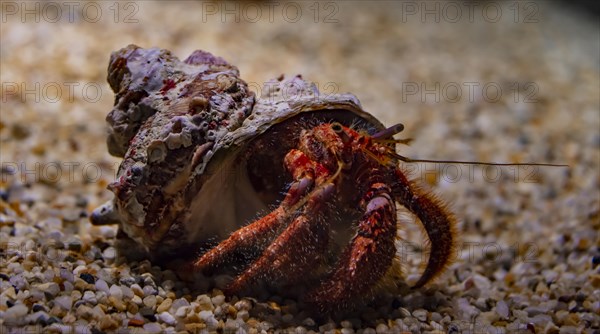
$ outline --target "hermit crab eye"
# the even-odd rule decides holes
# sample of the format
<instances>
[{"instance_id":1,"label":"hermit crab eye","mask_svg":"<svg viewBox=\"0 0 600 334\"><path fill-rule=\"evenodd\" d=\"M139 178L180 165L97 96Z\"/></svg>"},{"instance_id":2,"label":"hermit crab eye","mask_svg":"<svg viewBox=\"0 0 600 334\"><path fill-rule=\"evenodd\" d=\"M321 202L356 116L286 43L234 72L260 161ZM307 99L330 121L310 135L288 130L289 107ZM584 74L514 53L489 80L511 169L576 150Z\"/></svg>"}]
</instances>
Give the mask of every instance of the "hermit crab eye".
<instances>
[{"instance_id":1,"label":"hermit crab eye","mask_svg":"<svg viewBox=\"0 0 600 334\"><path fill-rule=\"evenodd\" d=\"M343 132L343 128L341 124L336 122L335 122L331 124L331 128L334 132L339 134L339 133Z\"/></svg>"}]
</instances>

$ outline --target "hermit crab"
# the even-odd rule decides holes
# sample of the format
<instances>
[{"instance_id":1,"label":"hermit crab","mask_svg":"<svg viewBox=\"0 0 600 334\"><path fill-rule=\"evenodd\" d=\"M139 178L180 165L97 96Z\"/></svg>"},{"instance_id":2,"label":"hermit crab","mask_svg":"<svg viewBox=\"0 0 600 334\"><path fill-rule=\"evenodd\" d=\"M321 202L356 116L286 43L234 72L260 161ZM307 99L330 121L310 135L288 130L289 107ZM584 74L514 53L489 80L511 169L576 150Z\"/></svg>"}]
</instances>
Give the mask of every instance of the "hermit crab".
<instances>
[{"instance_id":1,"label":"hermit crab","mask_svg":"<svg viewBox=\"0 0 600 334\"><path fill-rule=\"evenodd\" d=\"M398 166L398 160L409 161L396 153L396 145L409 142L392 138L403 129L398 125L387 128L361 108L359 101L351 94L322 95L315 85L297 76L288 79L280 78L266 82L260 96L256 97L240 77L237 68L204 51L196 51L182 62L166 50L141 48L131 45L112 54L108 70L108 80L116 95L114 108L107 117L109 126L108 147L110 153L123 158L115 181L108 186L115 198L94 211L91 218L93 224L119 224L119 238L130 238L152 258L163 258L184 253L195 255L190 264L191 270L208 271L218 270L243 254L246 261L227 289L230 294L246 291L259 281L286 284L302 281L315 282L302 298L325 311L345 307L368 293L390 271L397 253L397 205L403 206L418 217L431 243L427 265L415 287L423 286L440 274L449 263L456 243L455 218L441 202L409 180Z\"/></svg>"}]
</instances>

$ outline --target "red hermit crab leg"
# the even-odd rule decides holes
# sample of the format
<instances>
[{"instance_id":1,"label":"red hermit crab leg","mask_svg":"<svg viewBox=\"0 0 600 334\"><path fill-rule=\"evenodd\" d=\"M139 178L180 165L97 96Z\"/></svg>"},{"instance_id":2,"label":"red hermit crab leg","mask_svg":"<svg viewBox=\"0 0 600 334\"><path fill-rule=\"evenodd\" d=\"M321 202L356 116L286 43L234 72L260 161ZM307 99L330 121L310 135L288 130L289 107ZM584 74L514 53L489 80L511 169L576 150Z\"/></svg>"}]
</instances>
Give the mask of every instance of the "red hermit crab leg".
<instances>
[{"instance_id":1,"label":"red hermit crab leg","mask_svg":"<svg viewBox=\"0 0 600 334\"><path fill-rule=\"evenodd\" d=\"M308 173L316 176L316 185L314 190L297 203L289 212L289 216L293 215L296 210L303 206L303 213L292 222L283 232L263 253L257 260L228 287L228 293L233 294L247 287L257 279L267 275L271 279L280 279L283 274L289 277L293 277L292 273L299 277L312 268L326 250L329 236L329 226L319 213L322 206L333 195L335 188L334 183L338 178L343 168L343 164L338 162L337 171L331 175L328 169L312 160L300 150L292 149L286 156L284 160L285 165L295 178ZM311 220L307 217L318 217Z\"/></svg>"},{"instance_id":2,"label":"red hermit crab leg","mask_svg":"<svg viewBox=\"0 0 600 334\"><path fill-rule=\"evenodd\" d=\"M262 244L268 242L273 236L281 225L285 224L285 219L290 218L286 213L286 208L289 204L283 203L276 209L264 217L253 223L233 232L230 237L208 251L199 258L193 265L194 270L202 271L214 269L228 260L233 254L241 249L246 249L254 247L258 244Z\"/></svg>"},{"instance_id":3,"label":"red hermit crab leg","mask_svg":"<svg viewBox=\"0 0 600 334\"><path fill-rule=\"evenodd\" d=\"M194 269L201 271L214 268L226 261L233 253L240 250L254 247L258 244L262 244L270 241L279 228L287 222L291 217L287 212L294 211L293 207L298 203L312 186L314 182L312 172L298 169L294 176L297 180L290 187L284 199L281 203L278 208L262 218L236 231L227 239L201 256L193 265Z\"/></svg>"},{"instance_id":4,"label":"red hermit crab leg","mask_svg":"<svg viewBox=\"0 0 600 334\"><path fill-rule=\"evenodd\" d=\"M233 253L243 249L251 248L257 245L263 244L271 240L276 232L292 218L292 213L302 206L306 201L307 196L304 196L313 186L315 178L318 184L322 183L329 176L327 170L321 166L317 168L316 164L312 161L302 152L293 148L284 159L284 163L296 181L293 183L279 207L264 217L236 231L227 239L201 256L193 265L194 269L201 271L214 268L226 261ZM340 173L339 169L332 179Z\"/></svg>"},{"instance_id":5,"label":"red hermit crab leg","mask_svg":"<svg viewBox=\"0 0 600 334\"><path fill-rule=\"evenodd\" d=\"M442 202L432 195L424 193L418 186L408 180L401 171L396 169L396 182L393 186L393 194L396 201L412 212L419 218L430 241L431 248L427 265L423 274L413 288L421 287L426 284L440 274L451 261L457 237L456 224L456 219L452 213L448 210Z\"/></svg>"},{"instance_id":6,"label":"red hermit crab leg","mask_svg":"<svg viewBox=\"0 0 600 334\"><path fill-rule=\"evenodd\" d=\"M319 263L322 254L326 253L329 236L329 225L326 218L320 217L319 212L323 205L332 195L335 189L333 183L328 183L312 192L306 204L302 215L298 216L275 240L251 266L237 278L227 289L228 294L234 294L248 287L258 279L276 281L286 277L286 282L290 282L289 278L301 278Z\"/></svg>"},{"instance_id":7,"label":"red hermit crab leg","mask_svg":"<svg viewBox=\"0 0 600 334\"><path fill-rule=\"evenodd\" d=\"M366 292L378 281L382 278L391 265L396 252L395 242L396 232L396 212L394 202L390 196L390 190L387 185L378 182L371 185L361 202L361 206L365 212L363 217L358 226L358 230L351 243L343 252L330 278L307 296L307 302L316 304L322 311L326 311L335 306L340 307L349 302L359 294Z\"/></svg>"}]
</instances>

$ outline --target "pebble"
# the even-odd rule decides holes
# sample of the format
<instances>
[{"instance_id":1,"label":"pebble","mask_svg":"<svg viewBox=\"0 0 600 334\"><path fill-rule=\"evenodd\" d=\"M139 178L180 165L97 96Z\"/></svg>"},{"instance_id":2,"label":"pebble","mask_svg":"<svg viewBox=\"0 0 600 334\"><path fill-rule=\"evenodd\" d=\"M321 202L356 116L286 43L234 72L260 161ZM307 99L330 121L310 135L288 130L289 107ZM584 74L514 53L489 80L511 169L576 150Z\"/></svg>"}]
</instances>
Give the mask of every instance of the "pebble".
<instances>
[{"instance_id":1,"label":"pebble","mask_svg":"<svg viewBox=\"0 0 600 334\"><path fill-rule=\"evenodd\" d=\"M98 305L92 309L92 310L94 314L94 318L98 319L103 317L105 316L105 312L104 312L102 307Z\"/></svg>"},{"instance_id":2,"label":"pebble","mask_svg":"<svg viewBox=\"0 0 600 334\"><path fill-rule=\"evenodd\" d=\"M25 321L28 323L45 324L47 323L50 317L47 312L43 311L40 311L30 314L25 317ZM10 318L6 318L6 321L10 322L8 319Z\"/></svg>"},{"instance_id":3,"label":"pebble","mask_svg":"<svg viewBox=\"0 0 600 334\"><path fill-rule=\"evenodd\" d=\"M442 320L443 319L441 314L437 312L433 312L430 314L432 322L440 323Z\"/></svg>"},{"instance_id":4,"label":"pebble","mask_svg":"<svg viewBox=\"0 0 600 334\"><path fill-rule=\"evenodd\" d=\"M147 319L148 319L151 321L156 321L155 312L152 308L147 307L143 307L139 309L139 311L140 315Z\"/></svg>"},{"instance_id":5,"label":"pebble","mask_svg":"<svg viewBox=\"0 0 600 334\"><path fill-rule=\"evenodd\" d=\"M236 320L232 319L227 319L225 323L224 330L226 332L235 332L239 329L241 329L240 325Z\"/></svg>"},{"instance_id":6,"label":"pebble","mask_svg":"<svg viewBox=\"0 0 600 334\"><path fill-rule=\"evenodd\" d=\"M79 305L81 306L77 307L76 313L77 317L82 318L89 318L93 317L94 314L93 309L85 305Z\"/></svg>"},{"instance_id":7,"label":"pebble","mask_svg":"<svg viewBox=\"0 0 600 334\"><path fill-rule=\"evenodd\" d=\"M473 279L476 286L482 291L489 291L491 287L491 283L489 279L486 277L479 274L475 274L474 276L473 274Z\"/></svg>"},{"instance_id":8,"label":"pebble","mask_svg":"<svg viewBox=\"0 0 600 334\"><path fill-rule=\"evenodd\" d=\"M123 287L131 287L131 285L136 283L136 279L134 277L128 276L124 276L126 277L122 277L119 279L119 283L123 289Z\"/></svg>"},{"instance_id":9,"label":"pebble","mask_svg":"<svg viewBox=\"0 0 600 334\"><path fill-rule=\"evenodd\" d=\"M426 310L422 309L417 309L419 310L415 310L412 315L420 321L422 322L426 322L427 320L427 316L428 312Z\"/></svg>"},{"instance_id":10,"label":"pebble","mask_svg":"<svg viewBox=\"0 0 600 334\"><path fill-rule=\"evenodd\" d=\"M159 314L158 318L163 322L167 324L172 325L176 324L176 320L170 313L166 312L163 312Z\"/></svg>"},{"instance_id":11,"label":"pebble","mask_svg":"<svg viewBox=\"0 0 600 334\"><path fill-rule=\"evenodd\" d=\"M329 322L319 327L319 331L322 332L331 331L335 329L336 327L335 323L331 322Z\"/></svg>"},{"instance_id":12,"label":"pebble","mask_svg":"<svg viewBox=\"0 0 600 334\"><path fill-rule=\"evenodd\" d=\"M175 286L175 283L171 280L166 280L162 282L161 287L166 291L172 291Z\"/></svg>"},{"instance_id":13,"label":"pebble","mask_svg":"<svg viewBox=\"0 0 600 334\"><path fill-rule=\"evenodd\" d=\"M121 311L125 311L127 308L124 302L120 299L113 296L110 296L108 299L111 305L115 307L117 310Z\"/></svg>"},{"instance_id":14,"label":"pebble","mask_svg":"<svg viewBox=\"0 0 600 334\"><path fill-rule=\"evenodd\" d=\"M106 316L101 318L98 324L98 327L102 330L107 331L115 329L120 325L110 316Z\"/></svg>"},{"instance_id":15,"label":"pebble","mask_svg":"<svg viewBox=\"0 0 600 334\"><path fill-rule=\"evenodd\" d=\"M465 298L459 298L458 301L458 308L457 312L461 316L463 320L467 320L471 319L476 316L480 313L480 311L469 303L469 301Z\"/></svg>"},{"instance_id":16,"label":"pebble","mask_svg":"<svg viewBox=\"0 0 600 334\"><path fill-rule=\"evenodd\" d=\"M211 298L212 305L219 306L223 304L225 300L225 296L223 295L218 295L216 296Z\"/></svg>"},{"instance_id":17,"label":"pebble","mask_svg":"<svg viewBox=\"0 0 600 334\"><path fill-rule=\"evenodd\" d=\"M126 304L127 308L127 312L129 312L131 314L137 314L139 310L139 308L138 304L130 302L129 302Z\"/></svg>"},{"instance_id":18,"label":"pebble","mask_svg":"<svg viewBox=\"0 0 600 334\"><path fill-rule=\"evenodd\" d=\"M147 333L159 333L163 332L163 329L161 325L157 323L153 322L151 323L147 323L143 325L143 330Z\"/></svg>"},{"instance_id":19,"label":"pebble","mask_svg":"<svg viewBox=\"0 0 600 334\"><path fill-rule=\"evenodd\" d=\"M80 291L88 290L89 289L94 289L95 291L95 287L94 284L89 284L79 278L76 278L74 282L74 288Z\"/></svg>"},{"instance_id":20,"label":"pebble","mask_svg":"<svg viewBox=\"0 0 600 334\"><path fill-rule=\"evenodd\" d=\"M136 304L137 305L141 305L143 302L143 300L138 296L136 295L131 298L131 302Z\"/></svg>"},{"instance_id":21,"label":"pebble","mask_svg":"<svg viewBox=\"0 0 600 334\"><path fill-rule=\"evenodd\" d=\"M73 300L79 301L82 297L82 292L76 290L74 291L69 291L66 289L63 291L66 293L70 292L70 294Z\"/></svg>"},{"instance_id":22,"label":"pebble","mask_svg":"<svg viewBox=\"0 0 600 334\"><path fill-rule=\"evenodd\" d=\"M156 296L152 295L148 296L146 296L143 300L144 305L150 308L152 308L156 305L157 301Z\"/></svg>"},{"instance_id":23,"label":"pebble","mask_svg":"<svg viewBox=\"0 0 600 334\"><path fill-rule=\"evenodd\" d=\"M241 310L236 314L236 318L239 319L243 320L241 321L247 321L249 317L250 319L250 314L245 310ZM280 319L284 322L289 322L290 320L291 319L286 319L286 316L289 315L291 316L291 314L286 314ZM293 319L293 316L292 317Z\"/></svg>"},{"instance_id":24,"label":"pebble","mask_svg":"<svg viewBox=\"0 0 600 334\"><path fill-rule=\"evenodd\" d=\"M176 310L182 307L190 306L190 305L189 301L184 298L177 298L179 299L175 299L172 303L172 308Z\"/></svg>"},{"instance_id":25,"label":"pebble","mask_svg":"<svg viewBox=\"0 0 600 334\"><path fill-rule=\"evenodd\" d=\"M501 300L496 303L496 309L495 307L496 312L500 318L507 319L508 319L509 315L509 309L505 301L503 300Z\"/></svg>"},{"instance_id":26,"label":"pebble","mask_svg":"<svg viewBox=\"0 0 600 334\"><path fill-rule=\"evenodd\" d=\"M383 324L378 324L375 329L376 333L379 334L385 334L389 332L389 327L387 325Z\"/></svg>"},{"instance_id":27,"label":"pebble","mask_svg":"<svg viewBox=\"0 0 600 334\"><path fill-rule=\"evenodd\" d=\"M47 312L47 308L45 306L38 304L34 304L32 307L32 311L35 312L43 311Z\"/></svg>"},{"instance_id":28,"label":"pebble","mask_svg":"<svg viewBox=\"0 0 600 334\"><path fill-rule=\"evenodd\" d=\"M60 277L64 280L68 282L73 283L74 281L74 277L73 272L65 268L60 268Z\"/></svg>"},{"instance_id":29,"label":"pebble","mask_svg":"<svg viewBox=\"0 0 600 334\"><path fill-rule=\"evenodd\" d=\"M234 304L234 307L238 310L246 310L248 311L252 309L252 303L250 300L246 299L242 299Z\"/></svg>"},{"instance_id":30,"label":"pebble","mask_svg":"<svg viewBox=\"0 0 600 334\"><path fill-rule=\"evenodd\" d=\"M141 275L143 279L143 281L144 287L149 286L155 289L158 287L152 275L153 274L145 273Z\"/></svg>"},{"instance_id":31,"label":"pebble","mask_svg":"<svg viewBox=\"0 0 600 334\"><path fill-rule=\"evenodd\" d=\"M137 327L143 326L145 322L144 321L143 319L142 319L133 318L128 320L128 326L132 326Z\"/></svg>"},{"instance_id":32,"label":"pebble","mask_svg":"<svg viewBox=\"0 0 600 334\"><path fill-rule=\"evenodd\" d=\"M51 296L55 296L60 292L60 288L57 283L51 282L47 282L49 283L45 283L37 285L36 288L40 290L45 293L49 294Z\"/></svg>"},{"instance_id":33,"label":"pebble","mask_svg":"<svg viewBox=\"0 0 600 334\"><path fill-rule=\"evenodd\" d=\"M208 311L200 311L198 314L200 318L204 321L206 321L210 316L214 317L214 314L212 312Z\"/></svg>"},{"instance_id":34,"label":"pebble","mask_svg":"<svg viewBox=\"0 0 600 334\"><path fill-rule=\"evenodd\" d=\"M26 315L29 311L28 307L26 305L20 304L16 304L4 311L3 317L6 321L10 322L14 322L20 319Z\"/></svg>"},{"instance_id":35,"label":"pebble","mask_svg":"<svg viewBox=\"0 0 600 334\"><path fill-rule=\"evenodd\" d=\"M559 330L559 334L578 334L579 332L579 330L574 326L561 326Z\"/></svg>"},{"instance_id":36,"label":"pebble","mask_svg":"<svg viewBox=\"0 0 600 334\"><path fill-rule=\"evenodd\" d=\"M109 286L113 284L115 280L113 275L113 271L108 269L109 268L98 268L97 273L96 272L97 279L104 280L107 284Z\"/></svg>"},{"instance_id":37,"label":"pebble","mask_svg":"<svg viewBox=\"0 0 600 334\"><path fill-rule=\"evenodd\" d=\"M400 309L399 307L400 314L402 318L410 317L411 315L410 311L408 309L401 307Z\"/></svg>"},{"instance_id":38,"label":"pebble","mask_svg":"<svg viewBox=\"0 0 600 334\"><path fill-rule=\"evenodd\" d=\"M10 278L10 284L12 284L15 289L24 290L29 288L29 284L25 278L22 274L18 274L13 276ZM18 270L17 271L24 269L23 268L19 266L19 267L14 270Z\"/></svg>"},{"instance_id":39,"label":"pebble","mask_svg":"<svg viewBox=\"0 0 600 334\"><path fill-rule=\"evenodd\" d=\"M72 292L74 290L74 286L71 282L67 281L64 281L63 284L63 290L67 293ZM77 292L79 292L78 290Z\"/></svg>"},{"instance_id":40,"label":"pebble","mask_svg":"<svg viewBox=\"0 0 600 334\"><path fill-rule=\"evenodd\" d=\"M110 287L109 291L109 295L116 298L116 299L120 299L119 300L123 298L123 291L120 286L114 285L114 284Z\"/></svg>"},{"instance_id":41,"label":"pebble","mask_svg":"<svg viewBox=\"0 0 600 334\"><path fill-rule=\"evenodd\" d=\"M534 316L529 319L531 323L535 324L539 326L542 326L548 323L552 323L552 318L550 315L546 314L539 314L535 316Z\"/></svg>"},{"instance_id":42,"label":"pebble","mask_svg":"<svg viewBox=\"0 0 600 334\"><path fill-rule=\"evenodd\" d=\"M154 287L150 285L145 285L143 288L143 294L144 296L151 295L156 295L158 294L158 290Z\"/></svg>"},{"instance_id":43,"label":"pebble","mask_svg":"<svg viewBox=\"0 0 600 334\"><path fill-rule=\"evenodd\" d=\"M312 327L316 325L316 322L311 318L309 317L305 319L302 322L303 325L308 327Z\"/></svg>"},{"instance_id":44,"label":"pebble","mask_svg":"<svg viewBox=\"0 0 600 334\"><path fill-rule=\"evenodd\" d=\"M82 249L82 244L81 240L73 236L68 239L66 243L67 247L68 250L76 252L80 252Z\"/></svg>"},{"instance_id":45,"label":"pebble","mask_svg":"<svg viewBox=\"0 0 600 334\"><path fill-rule=\"evenodd\" d=\"M116 257L117 253L114 247L108 247L102 252L102 256L106 262L108 264L112 264L114 261Z\"/></svg>"},{"instance_id":46,"label":"pebble","mask_svg":"<svg viewBox=\"0 0 600 334\"><path fill-rule=\"evenodd\" d=\"M182 306L178 308L177 308L175 312L175 316L181 318L187 317L186 316L188 312L189 308L188 306Z\"/></svg>"},{"instance_id":47,"label":"pebble","mask_svg":"<svg viewBox=\"0 0 600 334\"><path fill-rule=\"evenodd\" d=\"M549 312L550 311L548 308L544 307L535 306L526 307L524 311L527 312L527 313L529 317L533 317L540 314L545 314Z\"/></svg>"},{"instance_id":48,"label":"pebble","mask_svg":"<svg viewBox=\"0 0 600 334\"><path fill-rule=\"evenodd\" d=\"M140 297L144 297L144 294L145 296L143 289L137 284L135 283L130 286L130 287L133 293L138 296Z\"/></svg>"},{"instance_id":49,"label":"pebble","mask_svg":"<svg viewBox=\"0 0 600 334\"><path fill-rule=\"evenodd\" d=\"M59 296L54 299L54 303L59 306L65 310L70 310L72 306L73 300L71 296Z\"/></svg>"},{"instance_id":50,"label":"pebble","mask_svg":"<svg viewBox=\"0 0 600 334\"><path fill-rule=\"evenodd\" d=\"M116 235L116 230L115 226L100 226L96 227L101 230L100 231L101 235L107 239L111 239L115 237Z\"/></svg>"},{"instance_id":51,"label":"pebble","mask_svg":"<svg viewBox=\"0 0 600 334\"><path fill-rule=\"evenodd\" d=\"M72 332L73 328L73 327L69 325L65 325L57 323L52 323L48 328L50 333L60 333L67 334Z\"/></svg>"},{"instance_id":52,"label":"pebble","mask_svg":"<svg viewBox=\"0 0 600 334\"><path fill-rule=\"evenodd\" d=\"M210 311L214 310L214 306L212 303L211 298L206 295L201 295L197 297L196 301L198 302L200 310L206 311Z\"/></svg>"},{"instance_id":53,"label":"pebble","mask_svg":"<svg viewBox=\"0 0 600 334\"><path fill-rule=\"evenodd\" d=\"M48 237L55 240L56 241L60 242L63 238L64 240L64 233L61 231L55 230L48 233ZM62 244L62 243L59 244L55 242L53 245L56 249L60 249Z\"/></svg>"},{"instance_id":54,"label":"pebble","mask_svg":"<svg viewBox=\"0 0 600 334\"><path fill-rule=\"evenodd\" d=\"M109 294L110 293L108 284L103 280L100 279L95 282L95 287L97 291L101 291L107 293L105 294Z\"/></svg>"},{"instance_id":55,"label":"pebble","mask_svg":"<svg viewBox=\"0 0 600 334\"><path fill-rule=\"evenodd\" d=\"M165 312L169 310L170 309L172 304L172 300L169 298L167 298L157 307L156 312L159 313Z\"/></svg>"},{"instance_id":56,"label":"pebble","mask_svg":"<svg viewBox=\"0 0 600 334\"><path fill-rule=\"evenodd\" d=\"M544 333L547 334L559 334L560 331L558 327L553 323L552 322L548 322L545 326L544 329Z\"/></svg>"}]
</instances>

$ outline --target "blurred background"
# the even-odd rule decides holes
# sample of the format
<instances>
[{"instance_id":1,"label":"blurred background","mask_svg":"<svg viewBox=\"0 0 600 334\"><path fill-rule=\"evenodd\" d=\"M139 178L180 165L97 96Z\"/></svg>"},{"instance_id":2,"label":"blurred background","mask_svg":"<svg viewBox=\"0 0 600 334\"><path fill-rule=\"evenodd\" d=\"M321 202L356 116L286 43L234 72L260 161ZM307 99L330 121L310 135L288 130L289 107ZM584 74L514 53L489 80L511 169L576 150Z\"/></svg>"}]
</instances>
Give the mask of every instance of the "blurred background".
<instances>
[{"instance_id":1,"label":"blurred background","mask_svg":"<svg viewBox=\"0 0 600 334\"><path fill-rule=\"evenodd\" d=\"M320 1L211 2L189 1L102 1L92 2L2 1L0 43L1 112L0 117L0 160L2 164L1 199L15 211L4 211L2 220L9 222L16 211L31 222L57 213L88 227L86 213L112 196L104 187L113 179L119 160L107 154L105 115L111 110L114 96L105 80L110 53L129 44L168 49L182 60L197 48L208 51L239 67L242 77L260 94L262 83L281 74L302 76L315 82L323 93L353 92L366 109L388 126L402 121L406 128L402 137L416 138L410 147L402 147L402 154L415 158L513 162L569 163L570 169L540 168L533 173L525 168L501 169L498 178L477 167L472 178L465 168L457 179L441 166L416 166L412 176L432 186L458 213L465 242L496 242L503 246L548 240L560 247L576 250L590 258L597 254L600 146L600 37L597 2L509 1ZM558 261L549 245L539 245L536 255L543 268L552 268ZM467 268L463 278L473 271L492 279L495 267L462 263L455 268Z\"/></svg>"},{"instance_id":2,"label":"blurred background","mask_svg":"<svg viewBox=\"0 0 600 334\"><path fill-rule=\"evenodd\" d=\"M104 145L106 130L104 119L113 104L113 94L105 80L110 53L132 43L144 47L163 47L182 59L198 48L225 58L240 69L241 75L259 95L264 81L279 76L300 74L316 83L323 93L353 92L367 110L388 125L400 122L406 125L405 136L416 138L412 146L402 150L405 155L418 158L516 162L530 161L571 164L573 173L594 176L597 166L600 52L597 7L593 2L478 1L468 2L441 1L317 2L204 2L196 1L168 2L21 2L3 1L2 5L1 54L2 107L0 136L4 169L16 169L9 163L27 162L35 172L20 171L20 179L32 178L52 185L93 187L80 195L89 198L92 206L111 195L103 187L112 180L119 161L109 156ZM470 185L468 181L448 187L453 199ZM416 178L423 178L425 166L417 166ZM444 177L433 177L432 184L444 183ZM58 172L52 162L60 162Z\"/></svg>"}]
</instances>

